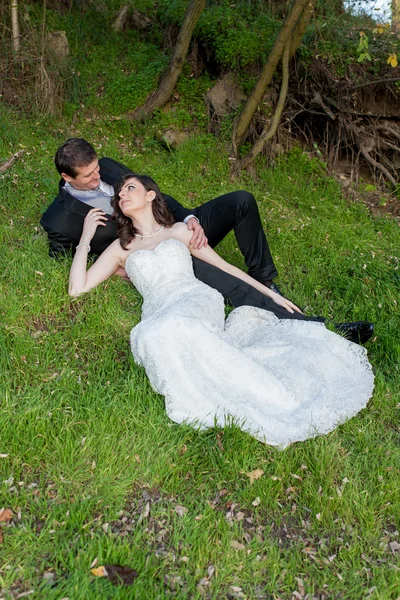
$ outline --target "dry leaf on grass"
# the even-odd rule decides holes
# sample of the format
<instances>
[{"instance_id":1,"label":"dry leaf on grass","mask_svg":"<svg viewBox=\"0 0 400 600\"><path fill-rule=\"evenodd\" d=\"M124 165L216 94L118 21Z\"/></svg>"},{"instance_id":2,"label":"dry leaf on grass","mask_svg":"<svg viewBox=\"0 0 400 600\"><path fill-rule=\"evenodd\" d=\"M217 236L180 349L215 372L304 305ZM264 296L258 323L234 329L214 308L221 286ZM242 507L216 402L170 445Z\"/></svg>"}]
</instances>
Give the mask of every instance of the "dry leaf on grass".
<instances>
[{"instance_id":1,"label":"dry leaf on grass","mask_svg":"<svg viewBox=\"0 0 400 600\"><path fill-rule=\"evenodd\" d=\"M256 507L257 506L260 504L260 497L256 497L255 500L252 501L252 505Z\"/></svg>"},{"instance_id":2,"label":"dry leaf on grass","mask_svg":"<svg viewBox=\"0 0 400 600\"><path fill-rule=\"evenodd\" d=\"M188 511L189 510L185 507L180 505L175 505L174 509L177 514L181 517L183 517Z\"/></svg>"},{"instance_id":3,"label":"dry leaf on grass","mask_svg":"<svg viewBox=\"0 0 400 600\"><path fill-rule=\"evenodd\" d=\"M107 577L113 585L131 585L134 581L139 575L137 572L129 567L118 565L106 565L91 569L92 576L101 577Z\"/></svg>"},{"instance_id":4,"label":"dry leaf on grass","mask_svg":"<svg viewBox=\"0 0 400 600\"><path fill-rule=\"evenodd\" d=\"M105 523L102 525L102 529L106 535L108 533L109 525L109 523Z\"/></svg>"},{"instance_id":5,"label":"dry leaf on grass","mask_svg":"<svg viewBox=\"0 0 400 600\"><path fill-rule=\"evenodd\" d=\"M389 546L392 551L395 552L400 550L400 545L397 541L393 541L388 543Z\"/></svg>"},{"instance_id":6,"label":"dry leaf on grass","mask_svg":"<svg viewBox=\"0 0 400 600\"><path fill-rule=\"evenodd\" d=\"M92 568L91 571L92 575L93 575L96 577L107 577L108 575L108 574L104 566L99 566L101 567Z\"/></svg>"},{"instance_id":7,"label":"dry leaf on grass","mask_svg":"<svg viewBox=\"0 0 400 600\"><path fill-rule=\"evenodd\" d=\"M7 508L1 508L0 511L0 522L8 522L12 519L13 515L13 513L11 509Z\"/></svg>"},{"instance_id":8,"label":"dry leaf on grass","mask_svg":"<svg viewBox=\"0 0 400 600\"><path fill-rule=\"evenodd\" d=\"M265 472L261 469L257 469L246 474L246 476L249 477L250 481L250 485L251 485L255 482L254 481L259 479L264 473Z\"/></svg>"},{"instance_id":9,"label":"dry leaf on grass","mask_svg":"<svg viewBox=\"0 0 400 600\"><path fill-rule=\"evenodd\" d=\"M245 545L235 540L233 540L232 542L231 540L230 546L234 549L239 551L245 549Z\"/></svg>"}]
</instances>

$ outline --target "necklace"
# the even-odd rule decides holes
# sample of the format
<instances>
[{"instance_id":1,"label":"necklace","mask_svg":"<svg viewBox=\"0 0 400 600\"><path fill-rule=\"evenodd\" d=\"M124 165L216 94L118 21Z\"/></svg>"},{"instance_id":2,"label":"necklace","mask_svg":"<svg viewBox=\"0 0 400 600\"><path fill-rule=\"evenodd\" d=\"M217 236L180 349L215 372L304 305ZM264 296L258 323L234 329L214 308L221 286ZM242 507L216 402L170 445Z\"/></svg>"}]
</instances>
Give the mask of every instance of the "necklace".
<instances>
[{"instance_id":1,"label":"necklace","mask_svg":"<svg viewBox=\"0 0 400 600\"><path fill-rule=\"evenodd\" d=\"M162 232L165 227L164 224L158 231L152 234L148 235L139 234L141 235L141 239L147 238L151 238L157 235Z\"/></svg>"}]
</instances>

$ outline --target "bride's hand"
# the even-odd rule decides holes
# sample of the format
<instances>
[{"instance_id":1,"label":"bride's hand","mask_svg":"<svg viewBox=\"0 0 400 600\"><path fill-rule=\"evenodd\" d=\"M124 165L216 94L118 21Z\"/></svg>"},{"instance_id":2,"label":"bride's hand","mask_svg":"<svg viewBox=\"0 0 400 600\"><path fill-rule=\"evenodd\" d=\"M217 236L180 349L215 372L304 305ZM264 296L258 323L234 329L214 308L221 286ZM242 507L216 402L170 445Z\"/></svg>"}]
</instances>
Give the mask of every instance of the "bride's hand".
<instances>
[{"instance_id":1,"label":"bride's hand","mask_svg":"<svg viewBox=\"0 0 400 600\"><path fill-rule=\"evenodd\" d=\"M89 243L94 236L99 225L106 226L107 216L106 218L106 213L99 208L94 208L89 211L84 220L84 224L81 237L80 243Z\"/></svg>"},{"instance_id":2,"label":"bride's hand","mask_svg":"<svg viewBox=\"0 0 400 600\"><path fill-rule=\"evenodd\" d=\"M290 301L285 298L274 292L271 292L271 299L277 304L289 311L287 312L294 313L294 311L301 313L302 314L303 314L301 310L294 304Z\"/></svg>"}]
</instances>

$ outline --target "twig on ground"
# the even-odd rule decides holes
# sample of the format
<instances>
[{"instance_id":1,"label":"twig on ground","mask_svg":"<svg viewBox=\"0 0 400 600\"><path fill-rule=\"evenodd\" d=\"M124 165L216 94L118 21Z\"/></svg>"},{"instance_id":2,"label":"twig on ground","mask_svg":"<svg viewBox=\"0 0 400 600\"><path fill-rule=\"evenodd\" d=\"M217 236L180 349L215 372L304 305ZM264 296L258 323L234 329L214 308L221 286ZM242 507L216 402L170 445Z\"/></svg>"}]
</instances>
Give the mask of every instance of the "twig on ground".
<instances>
[{"instance_id":1,"label":"twig on ground","mask_svg":"<svg viewBox=\"0 0 400 600\"><path fill-rule=\"evenodd\" d=\"M4 173L7 169L13 166L18 159L22 157L25 152L25 150L21 150L16 153L12 155L13 156L0 166L0 174Z\"/></svg>"}]
</instances>

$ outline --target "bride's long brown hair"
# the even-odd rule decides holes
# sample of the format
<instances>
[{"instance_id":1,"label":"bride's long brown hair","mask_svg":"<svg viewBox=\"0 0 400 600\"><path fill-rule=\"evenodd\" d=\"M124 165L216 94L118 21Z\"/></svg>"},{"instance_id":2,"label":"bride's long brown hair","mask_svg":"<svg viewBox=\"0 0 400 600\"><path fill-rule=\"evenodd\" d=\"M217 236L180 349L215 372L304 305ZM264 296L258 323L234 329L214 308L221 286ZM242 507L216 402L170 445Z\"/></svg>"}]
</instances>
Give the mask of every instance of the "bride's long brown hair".
<instances>
[{"instance_id":1,"label":"bride's long brown hair","mask_svg":"<svg viewBox=\"0 0 400 600\"><path fill-rule=\"evenodd\" d=\"M140 236L141 232L134 226L131 219L123 214L119 205L119 194L126 181L133 178L137 180L142 184L146 191L154 191L156 195L152 203L153 216L158 224L166 226L172 226L175 222L173 216L170 212L156 183L151 177L132 172L123 176L115 188L114 195L111 204L114 210L113 217L117 223L118 236L123 249L128 250L127 245L132 241L135 236Z\"/></svg>"}]
</instances>

